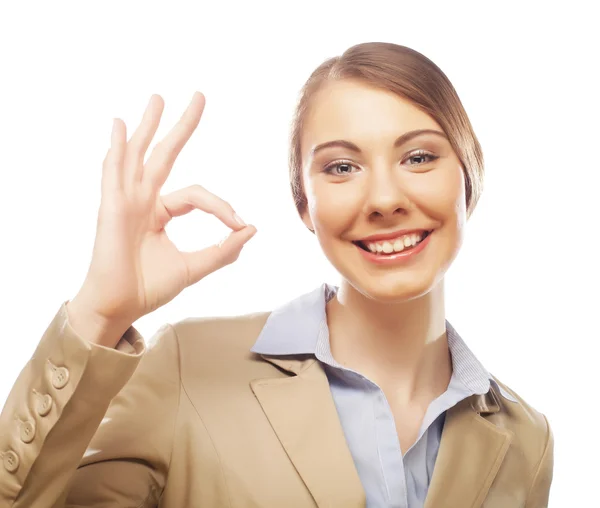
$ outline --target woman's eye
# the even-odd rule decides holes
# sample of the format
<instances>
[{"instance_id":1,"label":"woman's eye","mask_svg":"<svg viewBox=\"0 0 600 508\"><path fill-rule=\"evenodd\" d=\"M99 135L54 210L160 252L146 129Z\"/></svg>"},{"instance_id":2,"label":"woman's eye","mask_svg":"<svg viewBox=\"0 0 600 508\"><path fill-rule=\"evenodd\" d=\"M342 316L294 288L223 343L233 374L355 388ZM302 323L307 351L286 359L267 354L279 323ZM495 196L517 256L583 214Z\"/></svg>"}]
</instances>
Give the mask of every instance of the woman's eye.
<instances>
[{"instance_id":1,"label":"woman's eye","mask_svg":"<svg viewBox=\"0 0 600 508\"><path fill-rule=\"evenodd\" d=\"M417 161L413 164L408 165L419 165L434 161L439 157L426 152L418 152L411 155L406 159L409 161Z\"/></svg>"},{"instance_id":2,"label":"woman's eye","mask_svg":"<svg viewBox=\"0 0 600 508\"><path fill-rule=\"evenodd\" d=\"M352 164L348 162L343 161L339 161L328 165L324 169L325 172L330 174L337 175L344 175L351 174L356 167Z\"/></svg>"}]
</instances>

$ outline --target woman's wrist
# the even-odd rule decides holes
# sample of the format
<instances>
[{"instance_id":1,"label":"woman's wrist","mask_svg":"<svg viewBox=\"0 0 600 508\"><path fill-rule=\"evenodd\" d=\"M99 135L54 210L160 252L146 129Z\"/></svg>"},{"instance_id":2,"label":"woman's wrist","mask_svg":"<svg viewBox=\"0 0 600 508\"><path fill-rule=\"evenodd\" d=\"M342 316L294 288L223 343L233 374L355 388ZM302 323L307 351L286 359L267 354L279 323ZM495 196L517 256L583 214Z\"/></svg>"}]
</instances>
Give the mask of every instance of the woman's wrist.
<instances>
[{"instance_id":1,"label":"woman's wrist","mask_svg":"<svg viewBox=\"0 0 600 508\"><path fill-rule=\"evenodd\" d=\"M74 299L67 302L66 306L69 324L77 335L88 342L110 348L114 348L132 323L124 322L109 321L93 311L90 306L79 300L76 296Z\"/></svg>"}]
</instances>

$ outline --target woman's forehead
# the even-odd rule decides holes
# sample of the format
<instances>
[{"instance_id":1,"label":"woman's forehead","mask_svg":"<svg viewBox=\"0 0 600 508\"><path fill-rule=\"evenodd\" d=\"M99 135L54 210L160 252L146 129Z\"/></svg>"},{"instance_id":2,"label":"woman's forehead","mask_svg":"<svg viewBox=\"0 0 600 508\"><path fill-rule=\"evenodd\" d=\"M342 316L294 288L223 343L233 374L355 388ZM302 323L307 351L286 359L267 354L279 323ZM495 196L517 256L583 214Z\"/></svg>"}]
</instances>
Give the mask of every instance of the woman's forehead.
<instances>
[{"instance_id":1,"label":"woman's forehead","mask_svg":"<svg viewBox=\"0 0 600 508\"><path fill-rule=\"evenodd\" d=\"M406 132L419 129L430 129L441 130L439 124L432 118L409 101L390 91L377 88L355 81L344 80L327 83L311 98L310 106L305 119L302 134L302 151L305 156L317 145L333 140L344 139L359 144L384 143L388 138L391 144L400 135Z\"/></svg>"}]
</instances>

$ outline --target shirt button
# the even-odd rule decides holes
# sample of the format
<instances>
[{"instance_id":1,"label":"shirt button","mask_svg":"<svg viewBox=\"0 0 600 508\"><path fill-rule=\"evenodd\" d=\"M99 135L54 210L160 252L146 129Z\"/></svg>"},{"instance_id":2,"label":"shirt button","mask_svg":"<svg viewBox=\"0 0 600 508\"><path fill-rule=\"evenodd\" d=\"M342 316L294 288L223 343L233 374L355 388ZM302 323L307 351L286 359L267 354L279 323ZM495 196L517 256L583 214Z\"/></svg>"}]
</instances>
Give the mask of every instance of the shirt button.
<instances>
[{"instance_id":1,"label":"shirt button","mask_svg":"<svg viewBox=\"0 0 600 508\"><path fill-rule=\"evenodd\" d=\"M37 400L36 407L37 412L41 417L45 416L49 413L51 409L53 404L53 398L47 394Z\"/></svg>"},{"instance_id":2,"label":"shirt button","mask_svg":"<svg viewBox=\"0 0 600 508\"><path fill-rule=\"evenodd\" d=\"M9 451L4 453L3 459L3 463L5 468L8 472L13 473L18 469L19 465L19 459L17 455L13 451Z\"/></svg>"},{"instance_id":3,"label":"shirt button","mask_svg":"<svg viewBox=\"0 0 600 508\"><path fill-rule=\"evenodd\" d=\"M25 443L30 443L34 439L36 431L34 423L30 421L26 421L21 424L20 435L21 440Z\"/></svg>"},{"instance_id":4,"label":"shirt button","mask_svg":"<svg viewBox=\"0 0 600 508\"><path fill-rule=\"evenodd\" d=\"M60 367L53 371L52 380L52 385L57 389L61 389L67 385L69 378L69 370L64 367Z\"/></svg>"}]
</instances>

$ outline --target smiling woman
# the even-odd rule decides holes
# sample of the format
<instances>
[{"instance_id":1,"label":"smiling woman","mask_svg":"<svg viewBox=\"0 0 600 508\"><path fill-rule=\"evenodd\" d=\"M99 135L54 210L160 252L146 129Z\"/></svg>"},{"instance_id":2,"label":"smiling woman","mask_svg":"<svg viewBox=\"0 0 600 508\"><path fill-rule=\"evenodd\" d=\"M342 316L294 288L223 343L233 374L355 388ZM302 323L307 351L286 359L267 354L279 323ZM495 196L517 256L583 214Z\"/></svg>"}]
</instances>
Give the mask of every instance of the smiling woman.
<instances>
[{"instance_id":1,"label":"smiling woman","mask_svg":"<svg viewBox=\"0 0 600 508\"><path fill-rule=\"evenodd\" d=\"M153 95L139 127L127 142L125 124L116 119L103 171L102 198L93 258L80 292L62 305L14 386L0 418L0 451L5 469L0 475L0 499L9 506L101 506L422 507L541 508L547 506L553 471L553 435L546 417L486 370L445 317L444 276L462 246L466 224L481 194L483 173L482 151L456 92L443 72L425 56L407 47L386 43L357 44L316 69L302 89L291 132L290 177L295 204L301 217L342 279L339 287L324 285L270 312L224 319L189 319L161 328L148 348L132 323L169 301L208 274L234 261L256 230L243 222L229 204L197 185L164 196L159 193L176 158L200 121L205 98L197 93L182 118L144 164L144 156L157 129L164 105L161 98ZM165 224L195 208L214 214L233 230L224 242L195 253L180 252L166 236Z\"/></svg>"}]
</instances>

